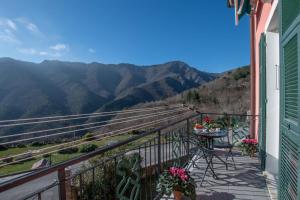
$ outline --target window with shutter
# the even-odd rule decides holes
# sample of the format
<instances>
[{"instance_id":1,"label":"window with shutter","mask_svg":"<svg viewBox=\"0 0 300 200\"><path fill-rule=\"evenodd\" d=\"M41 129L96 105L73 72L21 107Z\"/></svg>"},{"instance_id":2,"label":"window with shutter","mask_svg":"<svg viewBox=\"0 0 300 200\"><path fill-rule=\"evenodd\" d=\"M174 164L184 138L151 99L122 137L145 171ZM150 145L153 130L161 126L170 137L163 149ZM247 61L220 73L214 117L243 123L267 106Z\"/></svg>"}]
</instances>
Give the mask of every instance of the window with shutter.
<instances>
[{"instance_id":1,"label":"window with shutter","mask_svg":"<svg viewBox=\"0 0 300 200\"><path fill-rule=\"evenodd\" d=\"M299 52L299 43L300 25L298 25L300 21L299 12L300 14L300 0L281 0L281 39L281 63L282 67L280 72L281 76L280 104L281 108L280 115L280 162L279 185L279 199L298 200L300 196L300 166L299 168L300 160L299 161L300 153L300 148L299 105Z\"/></svg>"},{"instance_id":2,"label":"window with shutter","mask_svg":"<svg viewBox=\"0 0 300 200\"><path fill-rule=\"evenodd\" d=\"M285 118L294 122L295 123L297 123L298 119L298 60L297 39L297 35L295 35L284 47L284 79L285 83L284 88L284 112Z\"/></svg>"},{"instance_id":3,"label":"window with shutter","mask_svg":"<svg viewBox=\"0 0 300 200\"><path fill-rule=\"evenodd\" d=\"M281 46L283 47L282 56L283 70L281 71L283 80L281 89L283 90L280 95L281 95L283 109L281 114L282 118L281 125L281 146L280 169L280 176L279 199L286 199L297 200L299 191L298 189L299 179L298 175L299 149L299 144L300 138L298 124L299 113L298 94L299 90L298 85L298 34L294 32L294 36L290 36L290 38Z\"/></svg>"},{"instance_id":4,"label":"window with shutter","mask_svg":"<svg viewBox=\"0 0 300 200\"><path fill-rule=\"evenodd\" d=\"M297 198L297 194L298 172L297 174L299 156L298 152L299 146L289 138L285 135L282 136L281 157L281 177L279 191L279 199L289 199L296 200Z\"/></svg>"},{"instance_id":5,"label":"window with shutter","mask_svg":"<svg viewBox=\"0 0 300 200\"><path fill-rule=\"evenodd\" d=\"M298 16L300 9L300 1L298 0L282 0L282 30L283 34L289 27L296 18Z\"/></svg>"}]
</instances>

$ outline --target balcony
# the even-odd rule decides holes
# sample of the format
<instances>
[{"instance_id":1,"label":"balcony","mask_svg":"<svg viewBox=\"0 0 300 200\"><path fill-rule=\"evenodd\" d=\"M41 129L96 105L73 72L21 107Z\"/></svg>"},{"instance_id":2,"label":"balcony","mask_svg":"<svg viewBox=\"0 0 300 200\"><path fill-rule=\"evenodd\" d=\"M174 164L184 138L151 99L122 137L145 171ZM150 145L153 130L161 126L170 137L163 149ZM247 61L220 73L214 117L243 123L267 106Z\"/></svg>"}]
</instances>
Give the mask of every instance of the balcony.
<instances>
[{"instance_id":1,"label":"balcony","mask_svg":"<svg viewBox=\"0 0 300 200\"><path fill-rule=\"evenodd\" d=\"M171 121L157 128L143 132L121 141L99 148L94 151L49 167L26 173L4 182L0 186L0 199L58 199L62 200L93 199L173 199L156 192L157 181L161 172L171 166L182 166L189 170L197 185L196 192L197 199L269 199L266 181L260 170L259 158L252 158L242 155L238 148L234 148L233 155L235 167L232 161L228 162L228 170L222 162L215 158L213 160L213 168L218 178L214 178L209 169L201 185L207 165L204 158L195 159L197 146L190 139L193 133L193 126L197 121L201 121L205 115L215 119L221 118L226 120L229 133L232 143L246 137L249 133L249 124L251 120L257 120L257 116L208 113L199 113ZM225 161L226 150L215 149L216 154Z\"/></svg>"}]
</instances>

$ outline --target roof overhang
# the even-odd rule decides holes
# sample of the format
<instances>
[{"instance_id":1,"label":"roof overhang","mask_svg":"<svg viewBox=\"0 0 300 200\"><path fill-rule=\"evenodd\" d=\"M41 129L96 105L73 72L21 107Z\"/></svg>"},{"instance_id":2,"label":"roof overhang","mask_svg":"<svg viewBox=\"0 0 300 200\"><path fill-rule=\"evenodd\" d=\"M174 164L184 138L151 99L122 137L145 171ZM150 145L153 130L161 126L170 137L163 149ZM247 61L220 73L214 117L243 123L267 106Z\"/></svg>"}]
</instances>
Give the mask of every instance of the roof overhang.
<instances>
[{"instance_id":1,"label":"roof overhang","mask_svg":"<svg viewBox=\"0 0 300 200\"><path fill-rule=\"evenodd\" d=\"M234 8L235 12L235 24L238 25L240 19L246 14L250 14L252 9L252 5L254 5L255 4L257 0L227 0L227 6L230 8Z\"/></svg>"}]
</instances>

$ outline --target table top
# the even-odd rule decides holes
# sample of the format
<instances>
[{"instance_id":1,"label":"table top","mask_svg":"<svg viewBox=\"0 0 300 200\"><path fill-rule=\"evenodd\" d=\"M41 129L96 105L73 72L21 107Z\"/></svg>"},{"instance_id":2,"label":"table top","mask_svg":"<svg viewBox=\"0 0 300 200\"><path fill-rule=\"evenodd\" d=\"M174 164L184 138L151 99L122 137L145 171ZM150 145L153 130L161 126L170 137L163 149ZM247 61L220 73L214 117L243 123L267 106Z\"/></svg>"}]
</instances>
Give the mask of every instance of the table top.
<instances>
[{"instance_id":1,"label":"table top","mask_svg":"<svg viewBox=\"0 0 300 200\"><path fill-rule=\"evenodd\" d=\"M194 131L194 135L195 133L198 137L199 136L210 138L219 138L226 137L227 135L227 130L219 130L221 131L206 132L200 132L198 133Z\"/></svg>"}]
</instances>

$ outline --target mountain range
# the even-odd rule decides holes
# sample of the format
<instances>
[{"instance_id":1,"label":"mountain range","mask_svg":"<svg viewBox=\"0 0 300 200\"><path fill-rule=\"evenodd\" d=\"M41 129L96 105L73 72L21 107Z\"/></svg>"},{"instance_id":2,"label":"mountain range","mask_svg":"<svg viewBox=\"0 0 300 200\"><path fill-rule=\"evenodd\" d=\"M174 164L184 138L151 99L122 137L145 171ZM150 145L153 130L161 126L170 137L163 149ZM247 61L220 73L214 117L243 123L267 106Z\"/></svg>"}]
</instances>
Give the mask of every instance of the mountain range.
<instances>
[{"instance_id":1,"label":"mountain range","mask_svg":"<svg viewBox=\"0 0 300 200\"><path fill-rule=\"evenodd\" d=\"M249 65L247 65L225 72L221 74L215 79L211 81L194 88L186 90L181 93L163 100L154 102L146 103L135 106L136 107L146 107L163 105L170 104L176 104L181 103L186 104L196 109L201 112L214 113L225 113L246 114L249 112L250 106L250 69Z\"/></svg>"},{"instance_id":2,"label":"mountain range","mask_svg":"<svg viewBox=\"0 0 300 200\"><path fill-rule=\"evenodd\" d=\"M46 60L40 63L35 63L22 61L9 58L0 58L0 120L53 115L61 115L83 113L91 113L97 111L105 111L118 110L136 105L141 103L160 100L180 93L188 89L200 86L217 78L219 74L204 72L196 69L181 61L175 61L162 64L147 66L139 66L131 64L107 64L95 63L67 62L51 60Z\"/></svg>"}]
</instances>

